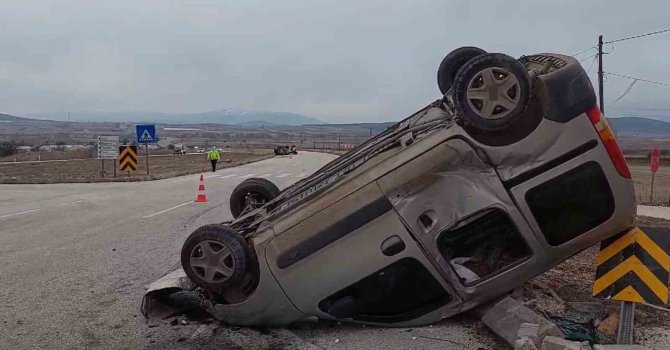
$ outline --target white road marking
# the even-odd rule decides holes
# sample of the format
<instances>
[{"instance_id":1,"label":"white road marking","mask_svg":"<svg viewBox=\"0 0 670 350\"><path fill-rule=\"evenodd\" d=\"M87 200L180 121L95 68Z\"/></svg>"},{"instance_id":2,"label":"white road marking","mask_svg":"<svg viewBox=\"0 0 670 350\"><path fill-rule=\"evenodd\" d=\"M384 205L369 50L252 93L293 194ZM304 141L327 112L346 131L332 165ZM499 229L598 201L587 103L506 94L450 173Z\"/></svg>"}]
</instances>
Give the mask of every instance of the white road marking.
<instances>
[{"instance_id":1,"label":"white road marking","mask_svg":"<svg viewBox=\"0 0 670 350\"><path fill-rule=\"evenodd\" d=\"M272 176L273 175L275 174L273 173L266 173L268 174L263 174L258 177L263 177L263 178Z\"/></svg>"},{"instance_id":2,"label":"white road marking","mask_svg":"<svg viewBox=\"0 0 670 350\"><path fill-rule=\"evenodd\" d=\"M299 178L303 178L307 176L309 174L307 173L299 173L301 174L297 174L296 177Z\"/></svg>"},{"instance_id":3,"label":"white road marking","mask_svg":"<svg viewBox=\"0 0 670 350\"><path fill-rule=\"evenodd\" d=\"M34 210L30 210L16 213L3 215L4 216L0 216L0 219L16 216L27 214L39 211L41 209L32 209Z\"/></svg>"},{"instance_id":4,"label":"white road marking","mask_svg":"<svg viewBox=\"0 0 670 350\"><path fill-rule=\"evenodd\" d=\"M58 205L57 206L57 207L61 207L75 204L84 202L84 200L79 200L77 201L71 202Z\"/></svg>"},{"instance_id":5,"label":"white road marking","mask_svg":"<svg viewBox=\"0 0 670 350\"><path fill-rule=\"evenodd\" d=\"M281 178L286 177L292 174L286 173L283 174L275 176L278 178Z\"/></svg>"},{"instance_id":6,"label":"white road marking","mask_svg":"<svg viewBox=\"0 0 670 350\"><path fill-rule=\"evenodd\" d=\"M224 179L236 176L239 176L236 174L230 174L228 175L220 176L217 178L221 179Z\"/></svg>"},{"instance_id":7,"label":"white road marking","mask_svg":"<svg viewBox=\"0 0 670 350\"><path fill-rule=\"evenodd\" d=\"M153 217L170 211L181 207L189 204L193 203L193 201L190 201L183 203L167 209L142 217L142 219L145 219Z\"/></svg>"},{"instance_id":8,"label":"white road marking","mask_svg":"<svg viewBox=\"0 0 670 350\"><path fill-rule=\"evenodd\" d=\"M247 179L248 178L254 177L257 174L253 173L249 173L251 174L242 175L244 176L239 176L239 178Z\"/></svg>"}]
</instances>

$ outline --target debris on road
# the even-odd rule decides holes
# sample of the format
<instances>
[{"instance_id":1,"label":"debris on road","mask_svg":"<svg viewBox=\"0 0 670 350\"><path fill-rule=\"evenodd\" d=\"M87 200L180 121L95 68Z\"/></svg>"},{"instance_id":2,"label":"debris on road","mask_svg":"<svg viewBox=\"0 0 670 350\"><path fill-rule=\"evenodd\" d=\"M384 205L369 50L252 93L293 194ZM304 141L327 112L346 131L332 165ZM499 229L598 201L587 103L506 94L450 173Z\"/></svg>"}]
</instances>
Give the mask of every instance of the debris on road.
<instances>
[{"instance_id":1,"label":"debris on road","mask_svg":"<svg viewBox=\"0 0 670 350\"><path fill-rule=\"evenodd\" d=\"M513 346L519 336L532 338L538 346L546 336L553 336L564 337L563 333L555 324L528 308L518 301L510 297L506 297L490 306L481 319L484 324L492 331L510 345Z\"/></svg>"},{"instance_id":2,"label":"debris on road","mask_svg":"<svg viewBox=\"0 0 670 350\"><path fill-rule=\"evenodd\" d=\"M567 340L559 337L551 336L547 336L543 341L540 350L592 350L591 346L587 343L583 342L579 342Z\"/></svg>"}]
</instances>

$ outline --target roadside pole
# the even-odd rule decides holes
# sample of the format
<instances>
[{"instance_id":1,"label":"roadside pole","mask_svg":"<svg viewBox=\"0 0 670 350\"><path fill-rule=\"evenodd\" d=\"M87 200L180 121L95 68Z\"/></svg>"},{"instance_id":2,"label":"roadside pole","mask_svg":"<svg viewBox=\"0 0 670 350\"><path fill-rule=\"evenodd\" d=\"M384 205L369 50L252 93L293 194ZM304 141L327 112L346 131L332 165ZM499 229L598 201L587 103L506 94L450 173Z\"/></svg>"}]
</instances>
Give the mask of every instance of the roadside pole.
<instances>
[{"instance_id":1,"label":"roadside pole","mask_svg":"<svg viewBox=\"0 0 670 350\"><path fill-rule=\"evenodd\" d=\"M149 175L149 154L148 143L145 143L145 150L146 168L146 174Z\"/></svg>"},{"instance_id":2,"label":"roadside pole","mask_svg":"<svg viewBox=\"0 0 670 350\"><path fill-rule=\"evenodd\" d=\"M622 301L621 305L618 329L617 334L617 344L633 344L634 315L635 303L628 301ZM598 49L598 77L599 99L600 109L603 116L605 116L604 97L604 86L603 82L604 78L603 65L603 36L599 34L597 47Z\"/></svg>"},{"instance_id":3,"label":"roadside pole","mask_svg":"<svg viewBox=\"0 0 670 350\"><path fill-rule=\"evenodd\" d=\"M104 178L105 171L104 166L104 158L101 158L101 177Z\"/></svg>"},{"instance_id":4,"label":"roadside pole","mask_svg":"<svg viewBox=\"0 0 670 350\"><path fill-rule=\"evenodd\" d=\"M654 199L653 198L655 173L658 171L660 163L660 152L657 148L653 148L650 157L650 169L652 173L651 184L650 199L650 203L653 203Z\"/></svg>"},{"instance_id":5,"label":"roadside pole","mask_svg":"<svg viewBox=\"0 0 670 350\"><path fill-rule=\"evenodd\" d=\"M652 171L651 174L651 191L649 191L649 203L654 203L654 175L656 175L656 173Z\"/></svg>"},{"instance_id":6,"label":"roadside pole","mask_svg":"<svg viewBox=\"0 0 670 350\"><path fill-rule=\"evenodd\" d=\"M600 35L598 41L598 61L599 65L598 76L599 94L599 98L601 113L605 116L604 99L604 95L603 78L604 74L603 69L603 53L602 49L603 43L603 37L604 36Z\"/></svg>"}]
</instances>

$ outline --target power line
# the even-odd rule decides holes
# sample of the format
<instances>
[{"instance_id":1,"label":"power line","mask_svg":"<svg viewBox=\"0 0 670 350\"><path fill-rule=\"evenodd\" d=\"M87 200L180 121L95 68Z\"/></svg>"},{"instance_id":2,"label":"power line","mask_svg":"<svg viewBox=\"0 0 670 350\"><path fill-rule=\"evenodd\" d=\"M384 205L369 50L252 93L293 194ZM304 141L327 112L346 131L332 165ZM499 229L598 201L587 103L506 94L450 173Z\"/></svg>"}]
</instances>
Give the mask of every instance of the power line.
<instances>
[{"instance_id":1,"label":"power line","mask_svg":"<svg viewBox=\"0 0 670 350\"><path fill-rule=\"evenodd\" d=\"M577 53L570 55L573 57L581 54L596 48L596 46L593 46L589 48L581 51Z\"/></svg>"},{"instance_id":2,"label":"power line","mask_svg":"<svg viewBox=\"0 0 670 350\"><path fill-rule=\"evenodd\" d=\"M597 60L597 54L593 56L593 59L589 67L586 71L587 76L588 74L592 68L594 64Z\"/></svg>"},{"instance_id":3,"label":"power line","mask_svg":"<svg viewBox=\"0 0 670 350\"><path fill-rule=\"evenodd\" d=\"M636 80L644 82L651 83L659 85L666 86L670 87L670 84L656 81L648 80L640 78L634 77L629 76L615 73L605 72L605 74L610 75L616 76L629 79Z\"/></svg>"},{"instance_id":4,"label":"power line","mask_svg":"<svg viewBox=\"0 0 670 350\"><path fill-rule=\"evenodd\" d=\"M618 39L604 42L605 43L610 44L616 42L624 41L628 40L635 39L652 35L659 34L667 32L670 32L670 27L669 29L665 29L653 32L651 32L639 35L628 37Z\"/></svg>"},{"instance_id":5,"label":"power line","mask_svg":"<svg viewBox=\"0 0 670 350\"><path fill-rule=\"evenodd\" d=\"M598 54L599 53L594 54L590 56L580 60L579 62L581 63L582 62L595 57L599 55Z\"/></svg>"}]
</instances>

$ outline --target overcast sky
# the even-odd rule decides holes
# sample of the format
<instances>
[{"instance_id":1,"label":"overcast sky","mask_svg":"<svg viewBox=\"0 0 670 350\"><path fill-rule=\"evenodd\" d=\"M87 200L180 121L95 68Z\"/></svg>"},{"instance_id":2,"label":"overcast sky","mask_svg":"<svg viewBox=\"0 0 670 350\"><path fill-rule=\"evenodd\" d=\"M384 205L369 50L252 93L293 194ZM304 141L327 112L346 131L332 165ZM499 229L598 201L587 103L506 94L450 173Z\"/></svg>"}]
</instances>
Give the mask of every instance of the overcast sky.
<instances>
[{"instance_id":1,"label":"overcast sky","mask_svg":"<svg viewBox=\"0 0 670 350\"><path fill-rule=\"evenodd\" d=\"M56 1L2 0L0 6L0 112L17 115L62 111L118 111L195 112L232 108L296 112L331 122L398 120L440 96L435 79L438 62L453 48L471 44L492 52L503 52L515 56L540 52L575 53L596 44L598 33L610 40L670 27L670 1L588 1L584 0L564 1L512 0L493 1L405 0L317 0L293 1L222 0L214 1L121 0L107 1L84 0ZM615 44L613 53L605 57L605 70L670 83L670 33ZM639 82L623 100L614 102L631 81L610 76L606 84L606 109L611 116L629 109L670 109L670 88ZM589 74L595 85L596 64ZM581 63L588 69L594 59L590 58ZM590 51L578 57L586 59L596 51Z\"/></svg>"}]
</instances>

